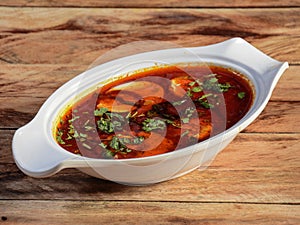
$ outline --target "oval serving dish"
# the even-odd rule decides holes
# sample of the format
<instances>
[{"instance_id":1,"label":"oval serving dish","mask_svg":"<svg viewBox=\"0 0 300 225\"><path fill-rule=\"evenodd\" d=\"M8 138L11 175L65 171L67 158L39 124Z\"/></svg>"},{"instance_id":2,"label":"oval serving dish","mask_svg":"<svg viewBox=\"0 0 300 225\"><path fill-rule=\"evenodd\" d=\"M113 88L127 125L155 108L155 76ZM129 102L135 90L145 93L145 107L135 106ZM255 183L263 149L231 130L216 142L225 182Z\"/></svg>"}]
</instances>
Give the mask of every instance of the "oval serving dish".
<instances>
[{"instance_id":1,"label":"oval serving dish","mask_svg":"<svg viewBox=\"0 0 300 225\"><path fill-rule=\"evenodd\" d=\"M206 168L218 153L223 149L235 138L237 134L255 120L265 107L271 96L273 90L280 77L288 66L288 62L279 62L264 54L241 38L234 38L224 42L208 46L189 48L179 48L155 51L125 57L102 64L82 73L62 86L47 99L33 120L26 125L17 130L14 136L12 146L14 159L18 167L26 174L33 177L48 177L65 168L75 168L92 176L124 184L137 185L150 184L165 181L185 174L197 168ZM252 85L255 95L253 103L247 114L231 128L204 141L185 148L164 154L141 158L123 159L95 159L73 154L60 147L53 136L53 127L58 116L69 103L80 96L89 93L93 89L102 85L109 80L116 79L122 75L159 65L176 64L180 63L210 63L233 69L245 75Z\"/></svg>"}]
</instances>

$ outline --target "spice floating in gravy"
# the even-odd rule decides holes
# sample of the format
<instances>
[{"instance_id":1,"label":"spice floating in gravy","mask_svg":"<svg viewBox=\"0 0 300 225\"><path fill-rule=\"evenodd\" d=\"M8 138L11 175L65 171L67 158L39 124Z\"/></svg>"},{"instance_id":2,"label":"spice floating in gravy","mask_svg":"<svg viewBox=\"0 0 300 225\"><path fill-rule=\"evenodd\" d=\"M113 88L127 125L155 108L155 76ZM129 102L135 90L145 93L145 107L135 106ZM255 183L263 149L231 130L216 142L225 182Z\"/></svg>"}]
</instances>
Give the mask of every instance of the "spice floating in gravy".
<instances>
[{"instance_id":1,"label":"spice floating in gravy","mask_svg":"<svg viewBox=\"0 0 300 225\"><path fill-rule=\"evenodd\" d=\"M65 110L64 114L60 116L55 128L55 137L58 144L66 150L73 153L93 158L110 158L119 159L145 157L164 153L183 148L207 139L229 128L239 121L248 111L253 101L253 91L248 81L239 73L230 69L217 66L191 65L189 66L175 66L155 67L111 82L89 94Z\"/></svg>"}]
</instances>

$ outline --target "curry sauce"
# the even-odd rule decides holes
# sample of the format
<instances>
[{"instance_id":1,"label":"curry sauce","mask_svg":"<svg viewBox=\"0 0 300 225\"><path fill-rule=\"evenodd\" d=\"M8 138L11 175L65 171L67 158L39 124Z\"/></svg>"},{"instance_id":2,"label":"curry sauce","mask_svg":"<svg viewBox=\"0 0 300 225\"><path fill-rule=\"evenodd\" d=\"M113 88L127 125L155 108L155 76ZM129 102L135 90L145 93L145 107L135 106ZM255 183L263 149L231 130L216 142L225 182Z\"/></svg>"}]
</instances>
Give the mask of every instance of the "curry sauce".
<instances>
[{"instance_id":1,"label":"curry sauce","mask_svg":"<svg viewBox=\"0 0 300 225\"><path fill-rule=\"evenodd\" d=\"M108 83L84 97L70 107L61 115L55 128L55 139L60 146L70 152L93 158L110 158L119 159L145 157L169 152L192 145L207 139L231 127L241 119L250 109L254 96L253 90L248 80L241 74L231 69L213 65L189 65L183 66L169 65L171 66L156 67L130 75Z\"/></svg>"}]
</instances>

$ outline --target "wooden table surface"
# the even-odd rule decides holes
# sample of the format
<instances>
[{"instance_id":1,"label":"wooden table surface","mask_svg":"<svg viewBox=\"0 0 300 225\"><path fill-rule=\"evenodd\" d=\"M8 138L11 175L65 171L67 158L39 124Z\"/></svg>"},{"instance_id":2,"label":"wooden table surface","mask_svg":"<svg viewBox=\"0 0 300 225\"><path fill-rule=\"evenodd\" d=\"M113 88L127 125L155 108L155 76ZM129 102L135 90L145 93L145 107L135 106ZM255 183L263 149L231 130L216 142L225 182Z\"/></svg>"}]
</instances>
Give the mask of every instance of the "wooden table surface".
<instances>
[{"instance_id":1,"label":"wooden table surface","mask_svg":"<svg viewBox=\"0 0 300 225\"><path fill-rule=\"evenodd\" d=\"M233 2L221 0L186 1L174 0L169 1L157 0L146 1L132 0L123 1L113 0L61 0L0 0L0 7L0 218L0 224L257 224L300 224L300 115L300 0L266 0L238 0ZM130 187L94 178L73 169L67 169L49 178L35 179L24 175L16 166L13 161L11 145L13 135L16 129L30 121L43 103L57 88L86 69L100 55L120 45L135 41L146 40L168 41L184 47L207 45L226 40L232 37L242 37L264 52L277 60L289 62L290 67L281 78L267 106L260 116L248 127L224 150L219 154L209 168L202 172L198 170L177 179L153 185L140 187Z\"/></svg>"}]
</instances>

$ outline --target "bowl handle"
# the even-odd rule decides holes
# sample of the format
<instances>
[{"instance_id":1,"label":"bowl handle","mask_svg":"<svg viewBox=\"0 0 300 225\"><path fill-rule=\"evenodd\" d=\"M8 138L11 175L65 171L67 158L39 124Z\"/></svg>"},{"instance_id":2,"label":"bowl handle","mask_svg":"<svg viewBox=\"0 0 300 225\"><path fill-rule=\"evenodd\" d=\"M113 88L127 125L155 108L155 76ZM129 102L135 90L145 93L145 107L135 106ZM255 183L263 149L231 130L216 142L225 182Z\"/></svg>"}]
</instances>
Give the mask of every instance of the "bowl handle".
<instances>
[{"instance_id":1,"label":"bowl handle","mask_svg":"<svg viewBox=\"0 0 300 225\"><path fill-rule=\"evenodd\" d=\"M269 69L263 74L262 78L264 82L268 87L269 85L269 90L272 91L275 87L281 76L288 67L289 67L288 62L282 62L276 61L276 63L275 63L269 67Z\"/></svg>"},{"instance_id":2,"label":"bowl handle","mask_svg":"<svg viewBox=\"0 0 300 225\"><path fill-rule=\"evenodd\" d=\"M39 123L35 119L23 127L18 129L15 133L13 138L12 147L13 155L15 162L21 171L30 176L35 177L47 177L52 175L60 171L63 167L63 161L67 160L70 156L59 151L53 145L47 138L47 134L44 133Z\"/></svg>"}]
</instances>

